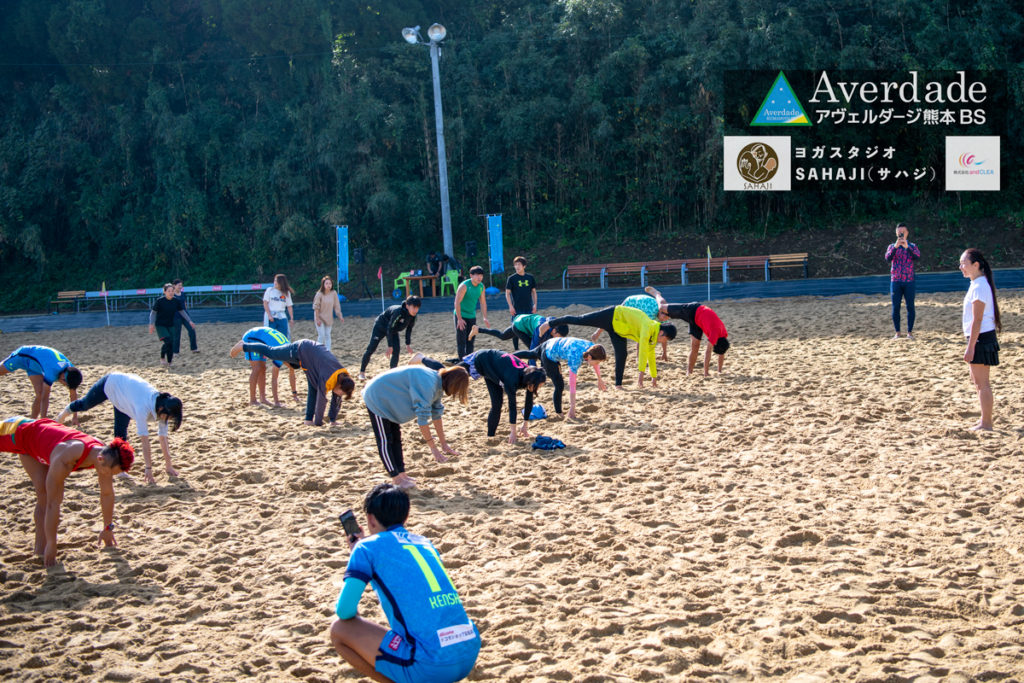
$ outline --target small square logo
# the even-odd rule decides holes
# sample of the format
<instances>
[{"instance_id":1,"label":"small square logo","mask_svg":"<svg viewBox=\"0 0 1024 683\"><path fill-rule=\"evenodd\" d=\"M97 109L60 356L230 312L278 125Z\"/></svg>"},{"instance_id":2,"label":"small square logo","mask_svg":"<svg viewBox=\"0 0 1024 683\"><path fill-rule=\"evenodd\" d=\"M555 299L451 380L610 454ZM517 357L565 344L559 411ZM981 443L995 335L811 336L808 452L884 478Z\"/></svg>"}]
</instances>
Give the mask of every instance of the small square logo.
<instances>
[{"instance_id":1,"label":"small square logo","mask_svg":"<svg viewBox=\"0 0 1024 683\"><path fill-rule=\"evenodd\" d=\"M389 649L393 651L398 651L401 646L402 642L402 638L398 635L394 635L388 644Z\"/></svg>"},{"instance_id":2,"label":"small square logo","mask_svg":"<svg viewBox=\"0 0 1024 683\"><path fill-rule=\"evenodd\" d=\"M725 136L723 141L724 159L724 191L789 191L791 187L792 168L791 155L791 138L787 136Z\"/></svg>"},{"instance_id":3,"label":"small square logo","mask_svg":"<svg viewBox=\"0 0 1024 683\"><path fill-rule=\"evenodd\" d=\"M1000 136L946 136L945 141L945 178L947 191L1000 191Z\"/></svg>"}]
</instances>

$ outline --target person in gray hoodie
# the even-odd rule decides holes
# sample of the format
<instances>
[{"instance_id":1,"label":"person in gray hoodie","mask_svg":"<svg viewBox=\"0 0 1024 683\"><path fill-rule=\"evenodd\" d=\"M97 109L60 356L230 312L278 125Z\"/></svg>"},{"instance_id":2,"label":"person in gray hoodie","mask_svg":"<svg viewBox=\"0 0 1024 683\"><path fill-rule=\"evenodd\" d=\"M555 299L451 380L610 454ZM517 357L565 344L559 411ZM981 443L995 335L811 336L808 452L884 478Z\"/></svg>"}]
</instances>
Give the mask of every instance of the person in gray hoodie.
<instances>
[{"instance_id":1,"label":"person in gray hoodie","mask_svg":"<svg viewBox=\"0 0 1024 683\"><path fill-rule=\"evenodd\" d=\"M401 424L416 419L421 434L437 462L442 463L449 460L442 452L452 455L459 455L446 441L442 422L443 406L441 400L442 394L455 397L464 405L468 403L469 373L464 367L456 366L438 371L419 365L410 365L389 370L370 380L361 394L369 413L381 461L395 485L404 488L412 488L416 482L406 474L401 439ZM430 429L431 422L437 434L436 444Z\"/></svg>"},{"instance_id":2,"label":"person in gray hoodie","mask_svg":"<svg viewBox=\"0 0 1024 683\"><path fill-rule=\"evenodd\" d=\"M236 357L242 352L259 354L270 360L277 360L287 363L292 367L304 369L307 380L307 399L305 423L309 425L322 426L328 396L330 399L330 408L328 412L328 420L333 426L339 413L341 397L350 398L356 386L348 371L332 353L319 343L308 339L304 339L272 348L265 344L240 341L233 346L229 353L230 357Z\"/></svg>"}]
</instances>

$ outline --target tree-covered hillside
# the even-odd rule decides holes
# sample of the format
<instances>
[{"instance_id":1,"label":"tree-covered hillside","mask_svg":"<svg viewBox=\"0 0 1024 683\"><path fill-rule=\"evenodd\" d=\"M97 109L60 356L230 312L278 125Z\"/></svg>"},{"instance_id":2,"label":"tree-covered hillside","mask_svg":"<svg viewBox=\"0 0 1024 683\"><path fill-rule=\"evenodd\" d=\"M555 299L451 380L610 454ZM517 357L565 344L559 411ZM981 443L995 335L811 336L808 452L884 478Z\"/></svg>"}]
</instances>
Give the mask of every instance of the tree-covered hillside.
<instances>
[{"instance_id":1,"label":"tree-covered hillside","mask_svg":"<svg viewBox=\"0 0 1024 683\"><path fill-rule=\"evenodd\" d=\"M238 0L1 0L0 11L0 311L39 307L58 289L156 285L178 275L194 283L266 281L276 271L312 274L333 268L333 224L349 224L353 247L369 247L371 261L415 262L442 245L430 65L426 49L403 42L402 27L439 21L448 28L441 63L453 227L456 245L482 235L480 214L503 212L509 248L538 243L567 247L598 238L649 244L695 231L806 229L906 211L1020 219L1024 184L1019 168L1024 94L1024 18L1017 0L862 0L770 2L766 0L509 0L505 2L297 0L261 3ZM722 188L723 76L729 69L828 68L852 69L995 69L1009 72L1003 192L979 193L841 191L780 196L726 194Z\"/></svg>"}]
</instances>

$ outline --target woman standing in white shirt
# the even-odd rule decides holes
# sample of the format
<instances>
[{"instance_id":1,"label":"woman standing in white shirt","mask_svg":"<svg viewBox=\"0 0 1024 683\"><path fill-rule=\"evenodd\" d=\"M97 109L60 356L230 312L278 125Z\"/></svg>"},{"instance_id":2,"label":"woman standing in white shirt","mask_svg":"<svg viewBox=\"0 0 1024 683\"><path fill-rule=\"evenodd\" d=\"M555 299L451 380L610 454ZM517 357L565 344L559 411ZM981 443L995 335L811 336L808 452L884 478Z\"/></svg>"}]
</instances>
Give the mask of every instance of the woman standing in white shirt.
<instances>
[{"instance_id":1,"label":"woman standing in white shirt","mask_svg":"<svg viewBox=\"0 0 1024 683\"><path fill-rule=\"evenodd\" d=\"M970 248L960 256L959 267L963 275L972 281L963 302L962 330L967 340L967 347L963 357L969 368L971 379L977 389L982 417L972 430L993 430L993 395L989 380L990 368L999 364L998 353L999 347L996 336L996 330L1001 330L1000 315L995 293L995 286L991 267L978 249Z\"/></svg>"},{"instance_id":2,"label":"woman standing in white shirt","mask_svg":"<svg viewBox=\"0 0 1024 683\"><path fill-rule=\"evenodd\" d=\"M331 334L335 313L340 321L344 320L341 309L339 298L333 287L331 276L323 276L321 286L315 295L313 300L314 320L318 336L317 341L331 351Z\"/></svg>"},{"instance_id":3,"label":"woman standing in white shirt","mask_svg":"<svg viewBox=\"0 0 1024 683\"><path fill-rule=\"evenodd\" d=\"M263 305L265 312L265 325L282 332L290 339L289 321L294 321L293 312L292 291L284 274L276 274L274 281L274 286L267 289L264 294Z\"/></svg>"}]
</instances>

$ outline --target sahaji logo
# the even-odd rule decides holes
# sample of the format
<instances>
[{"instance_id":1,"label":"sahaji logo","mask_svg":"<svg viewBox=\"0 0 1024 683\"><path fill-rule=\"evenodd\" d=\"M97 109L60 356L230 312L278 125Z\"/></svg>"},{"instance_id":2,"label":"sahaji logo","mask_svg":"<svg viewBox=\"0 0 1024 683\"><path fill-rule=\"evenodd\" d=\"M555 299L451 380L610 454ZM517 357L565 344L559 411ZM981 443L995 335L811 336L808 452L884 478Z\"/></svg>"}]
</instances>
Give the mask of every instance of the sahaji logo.
<instances>
[{"instance_id":1,"label":"sahaji logo","mask_svg":"<svg viewBox=\"0 0 1024 683\"><path fill-rule=\"evenodd\" d=\"M749 183L760 184L766 183L772 179L778 171L779 165L778 155L772 147L762 142L756 142L743 147L737 158L737 169L741 177Z\"/></svg>"},{"instance_id":2,"label":"sahaji logo","mask_svg":"<svg viewBox=\"0 0 1024 683\"><path fill-rule=\"evenodd\" d=\"M780 71L754 118L751 122L750 126L808 126L812 125L802 105L782 71Z\"/></svg>"},{"instance_id":3,"label":"sahaji logo","mask_svg":"<svg viewBox=\"0 0 1024 683\"><path fill-rule=\"evenodd\" d=\"M958 158L958 163L963 168L971 168L983 165L985 160L978 159L974 154L968 153L963 153Z\"/></svg>"}]
</instances>

